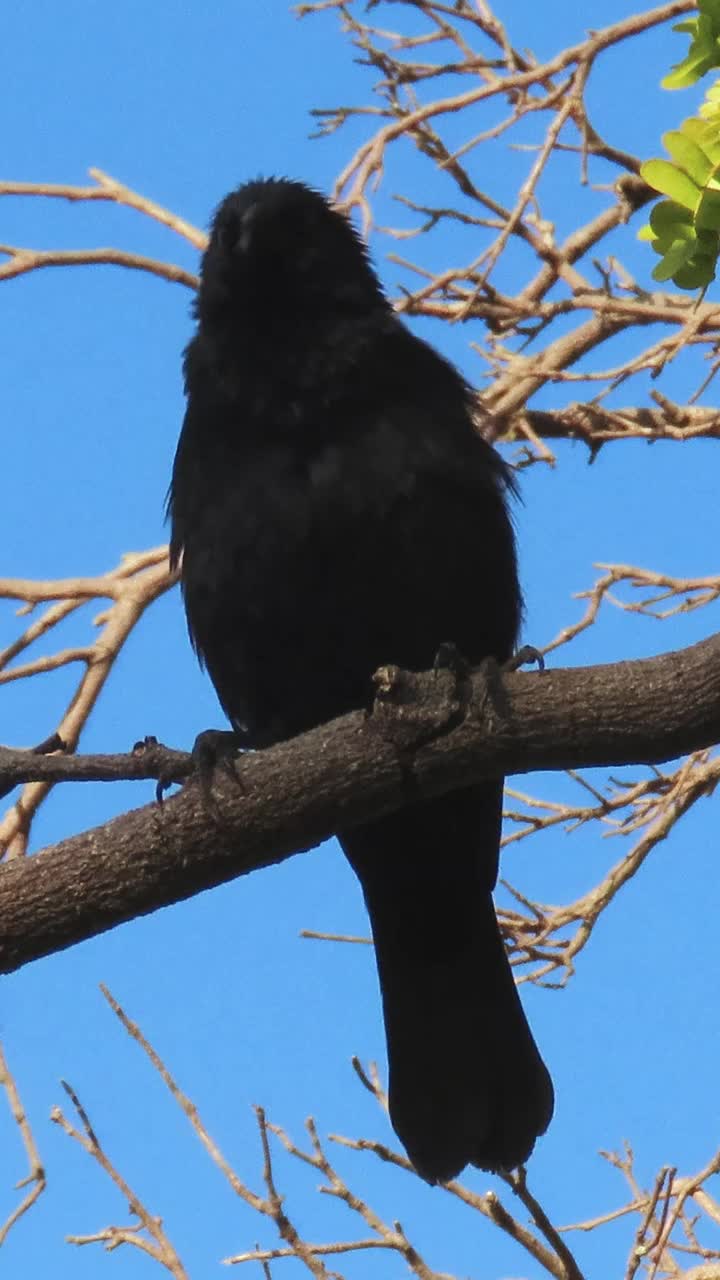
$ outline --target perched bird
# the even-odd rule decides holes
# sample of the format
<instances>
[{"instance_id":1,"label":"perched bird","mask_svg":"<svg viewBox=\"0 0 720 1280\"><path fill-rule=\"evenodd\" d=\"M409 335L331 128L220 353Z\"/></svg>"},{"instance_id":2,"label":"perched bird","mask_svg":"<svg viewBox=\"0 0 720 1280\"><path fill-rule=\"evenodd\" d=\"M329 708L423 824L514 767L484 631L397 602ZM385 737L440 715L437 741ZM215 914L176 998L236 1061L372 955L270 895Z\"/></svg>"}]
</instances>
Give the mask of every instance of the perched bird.
<instances>
[{"instance_id":1,"label":"perched bird","mask_svg":"<svg viewBox=\"0 0 720 1280\"><path fill-rule=\"evenodd\" d=\"M321 194L294 180L251 181L225 197L214 215L196 306L197 330L184 355L187 409L176 454L169 497L172 559L182 562L182 588L191 638L230 721L244 743L259 749L367 704L372 674L383 663L424 671L447 640L474 665L490 655L502 663L513 653L521 610L513 531L507 508L513 480L500 457L474 428L471 389L448 361L407 329L390 307L357 231ZM417 1171L430 1182L448 1180L469 1162L487 1170L507 1170L526 1160L553 1114L553 1087L524 1015L496 921L491 894L497 878L502 791L501 779L457 790L337 834L362 886L372 925L387 1035L391 1121Z\"/></svg>"}]
</instances>

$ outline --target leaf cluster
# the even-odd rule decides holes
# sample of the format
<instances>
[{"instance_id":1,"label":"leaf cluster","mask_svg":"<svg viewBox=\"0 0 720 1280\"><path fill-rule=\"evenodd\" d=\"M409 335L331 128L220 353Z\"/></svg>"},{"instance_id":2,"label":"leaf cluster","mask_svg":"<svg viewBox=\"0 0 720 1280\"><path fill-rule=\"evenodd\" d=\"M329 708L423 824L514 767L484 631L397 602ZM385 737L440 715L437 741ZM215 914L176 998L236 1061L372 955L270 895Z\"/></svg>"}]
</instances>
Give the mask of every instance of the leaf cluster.
<instances>
[{"instance_id":1,"label":"leaf cluster","mask_svg":"<svg viewBox=\"0 0 720 1280\"><path fill-rule=\"evenodd\" d=\"M699 17L684 20L673 27L676 32L688 33L691 37L690 48L685 58L679 63L674 65L669 73L661 82L662 87L669 90L679 89L692 86L703 76L715 67L720 67L720 0L698 0Z\"/></svg>"},{"instance_id":2,"label":"leaf cluster","mask_svg":"<svg viewBox=\"0 0 720 1280\"><path fill-rule=\"evenodd\" d=\"M653 158L641 165L641 175L650 186L667 198L653 208L649 222L639 231L639 237L649 242L661 260L651 274L659 283L670 279L680 288L688 290L705 289L715 278L720 247L720 79L708 91L698 115L685 119L677 130L668 131L661 139L671 159ZM720 0L699 0L699 16L676 24L675 30L690 34L691 44L687 55L661 82L665 89L685 88L692 85L714 67L720 67Z\"/></svg>"}]
</instances>

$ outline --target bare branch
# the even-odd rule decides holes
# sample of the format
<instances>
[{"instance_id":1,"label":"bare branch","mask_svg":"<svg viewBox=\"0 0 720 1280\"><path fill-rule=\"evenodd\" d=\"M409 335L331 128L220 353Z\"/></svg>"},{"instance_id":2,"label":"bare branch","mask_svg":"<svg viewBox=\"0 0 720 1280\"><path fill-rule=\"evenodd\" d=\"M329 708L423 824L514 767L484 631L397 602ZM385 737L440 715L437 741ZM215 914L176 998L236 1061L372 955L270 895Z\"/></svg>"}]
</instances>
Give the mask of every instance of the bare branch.
<instances>
[{"instance_id":1,"label":"bare branch","mask_svg":"<svg viewBox=\"0 0 720 1280\"><path fill-rule=\"evenodd\" d=\"M197 276L181 267L142 255L112 248L73 250L37 250L0 244L0 254L6 254L9 260L0 266L0 281L15 278L41 268L93 265L114 265L144 271L173 283L180 283L191 289L196 289L199 282Z\"/></svg>"},{"instance_id":2,"label":"bare branch","mask_svg":"<svg viewBox=\"0 0 720 1280\"><path fill-rule=\"evenodd\" d=\"M175 583L178 575L170 571L167 547L125 555L116 570L96 578L79 578L44 582L16 579L0 579L0 598L23 601L20 615L25 615L41 602L56 602L13 643L0 653L0 683L58 668L72 662L82 662L83 670L68 708L55 730L69 752L73 752L101 691L113 668L118 655L146 609ZM113 604L94 620L101 631L88 646L60 650L55 654L17 668L10 665L16 658L89 599L109 598ZM22 855L26 850L31 821L49 790L46 781L35 781L25 787L20 797L0 822L0 850L10 858Z\"/></svg>"},{"instance_id":3,"label":"bare branch","mask_svg":"<svg viewBox=\"0 0 720 1280\"><path fill-rule=\"evenodd\" d=\"M101 1145L74 1090L69 1085L64 1086L81 1120L82 1130L76 1129L57 1106L51 1111L51 1119L94 1160L113 1183L140 1224L140 1229L112 1226L88 1235L72 1235L67 1237L68 1242L79 1246L94 1243L103 1243L109 1253L124 1244L136 1248L164 1267L177 1280L189 1280L188 1274L164 1229L161 1219L151 1214L141 1199L131 1188Z\"/></svg>"},{"instance_id":4,"label":"bare branch","mask_svg":"<svg viewBox=\"0 0 720 1280\"><path fill-rule=\"evenodd\" d=\"M207 245L207 234L171 211L123 184L98 168L91 168L88 173L96 185L83 187L77 185L2 181L0 185L0 196L33 196L62 199L72 202L113 202L136 210L174 231L187 240L196 248L202 251Z\"/></svg>"},{"instance_id":5,"label":"bare branch","mask_svg":"<svg viewBox=\"0 0 720 1280\"><path fill-rule=\"evenodd\" d=\"M12 1227L29 1211L45 1190L46 1186L45 1170L39 1156L31 1128L22 1104L17 1086L9 1068L1 1044L0 1047L0 1088L4 1089L11 1112L25 1150L29 1167L27 1175L16 1184L18 1190L28 1189L21 1201L0 1227L0 1248L4 1244Z\"/></svg>"}]
</instances>

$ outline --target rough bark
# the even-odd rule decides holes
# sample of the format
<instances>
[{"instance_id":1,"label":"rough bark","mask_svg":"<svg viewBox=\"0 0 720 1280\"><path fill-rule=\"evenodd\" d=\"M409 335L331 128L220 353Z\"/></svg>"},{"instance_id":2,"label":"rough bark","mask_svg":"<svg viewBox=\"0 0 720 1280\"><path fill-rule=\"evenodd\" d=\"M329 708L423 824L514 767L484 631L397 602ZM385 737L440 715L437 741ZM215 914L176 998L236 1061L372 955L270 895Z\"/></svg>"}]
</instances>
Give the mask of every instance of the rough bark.
<instances>
[{"instance_id":1,"label":"rough bark","mask_svg":"<svg viewBox=\"0 0 720 1280\"><path fill-rule=\"evenodd\" d=\"M337 830L395 809L415 797L441 793L479 778L541 770L660 762L720 741L720 634L687 649L644 660L591 667L502 675L490 668L459 679L447 670L414 676L389 667L376 678L379 693L370 718L358 711L272 749L240 757L236 782L217 769L210 795L194 781L160 805L152 803L28 857L0 866L0 972L10 972L27 963L215 885L309 849ZM24 778L102 776L101 757L45 757L26 754Z\"/></svg>"}]
</instances>

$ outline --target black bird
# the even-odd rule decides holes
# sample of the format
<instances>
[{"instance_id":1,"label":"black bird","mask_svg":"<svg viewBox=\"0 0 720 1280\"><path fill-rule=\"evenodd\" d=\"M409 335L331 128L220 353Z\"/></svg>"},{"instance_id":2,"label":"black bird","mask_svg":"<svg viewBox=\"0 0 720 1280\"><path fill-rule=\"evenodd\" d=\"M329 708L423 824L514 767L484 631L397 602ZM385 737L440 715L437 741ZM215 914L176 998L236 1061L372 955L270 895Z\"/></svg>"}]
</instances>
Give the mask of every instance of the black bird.
<instances>
[{"instance_id":1,"label":"black bird","mask_svg":"<svg viewBox=\"0 0 720 1280\"><path fill-rule=\"evenodd\" d=\"M197 330L184 355L187 409L174 464L169 500L172 561L182 560L182 587L191 637L231 723L247 745L261 748L367 704L371 675L382 664L425 670L448 640L474 665L490 655L502 664L513 653L521 610L513 532L506 505L513 483L502 459L474 429L471 391L457 370L395 317L354 227L322 195L293 180L253 180L227 196L215 213L196 304ZM469 1162L487 1170L507 1170L526 1160L552 1117L553 1087L525 1019L496 920L491 896L498 870L502 783L492 780L416 804L338 836L361 883L372 924L387 1035L391 1121L417 1171L430 1182L448 1180Z\"/></svg>"}]
</instances>

